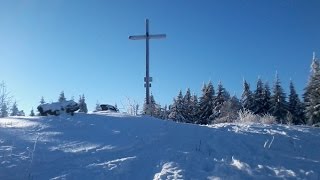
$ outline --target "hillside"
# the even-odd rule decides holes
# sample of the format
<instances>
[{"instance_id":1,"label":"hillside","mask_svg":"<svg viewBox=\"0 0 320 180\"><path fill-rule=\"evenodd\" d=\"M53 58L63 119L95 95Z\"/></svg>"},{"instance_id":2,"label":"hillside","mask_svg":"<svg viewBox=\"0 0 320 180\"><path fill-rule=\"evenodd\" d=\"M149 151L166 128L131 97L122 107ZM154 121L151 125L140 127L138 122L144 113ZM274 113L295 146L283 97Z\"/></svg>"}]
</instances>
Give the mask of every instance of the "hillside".
<instances>
[{"instance_id":1,"label":"hillside","mask_svg":"<svg viewBox=\"0 0 320 180\"><path fill-rule=\"evenodd\" d=\"M122 114L76 114L74 117L69 115L42 117L15 117L0 119L0 179L50 179L54 180L63 179L188 179L266 179L276 178L297 179L320 179L320 129L301 126L262 125L256 124L247 125L233 124L222 124L211 126L201 126L189 124L183 124L146 117L134 117Z\"/></svg>"}]
</instances>

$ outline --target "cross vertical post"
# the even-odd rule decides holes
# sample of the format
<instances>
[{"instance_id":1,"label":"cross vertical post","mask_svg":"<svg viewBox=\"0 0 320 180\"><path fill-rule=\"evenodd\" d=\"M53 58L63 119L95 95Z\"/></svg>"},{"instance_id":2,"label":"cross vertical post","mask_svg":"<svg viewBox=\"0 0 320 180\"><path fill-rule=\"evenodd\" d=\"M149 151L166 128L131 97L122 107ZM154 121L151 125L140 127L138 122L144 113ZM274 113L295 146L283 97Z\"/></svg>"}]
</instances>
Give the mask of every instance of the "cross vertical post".
<instances>
[{"instance_id":1,"label":"cross vertical post","mask_svg":"<svg viewBox=\"0 0 320 180\"><path fill-rule=\"evenodd\" d=\"M150 20L146 19L146 75L145 79L146 95L146 101L147 107L150 103L150 89L151 83L150 83L149 66L149 21Z\"/></svg>"},{"instance_id":2,"label":"cross vertical post","mask_svg":"<svg viewBox=\"0 0 320 180\"><path fill-rule=\"evenodd\" d=\"M145 35L143 35L129 36L129 39L132 40L146 40L146 75L144 79L145 84L144 85L146 89L146 112L143 113L148 114L152 113L150 111L149 105L150 107L150 86L151 88L152 77L150 77L149 70L149 39L159 39L166 38L166 34L158 34L150 35L149 32L149 21L150 20L146 19L146 31Z\"/></svg>"}]
</instances>

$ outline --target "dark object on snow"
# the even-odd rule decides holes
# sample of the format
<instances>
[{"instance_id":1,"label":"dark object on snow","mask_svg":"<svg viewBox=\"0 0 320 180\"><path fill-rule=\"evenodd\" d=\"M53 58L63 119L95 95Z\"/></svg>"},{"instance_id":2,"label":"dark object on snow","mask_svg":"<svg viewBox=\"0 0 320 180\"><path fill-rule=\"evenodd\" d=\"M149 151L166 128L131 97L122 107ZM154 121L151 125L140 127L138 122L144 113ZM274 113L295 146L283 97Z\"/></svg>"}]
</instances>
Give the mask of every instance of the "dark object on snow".
<instances>
[{"instance_id":1,"label":"dark object on snow","mask_svg":"<svg viewBox=\"0 0 320 180\"><path fill-rule=\"evenodd\" d=\"M71 113L69 114L73 115L75 111L79 110L79 105L75 102L72 100L68 101L58 102L50 103L46 103L38 106L37 108L40 113L41 116L54 115L58 116L62 112Z\"/></svg>"},{"instance_id":2,"label":"dark object on snow","mask_svg":"<svg viewBox=\"0 0 320 180\"><path fill-rule=\"evenodd\" d=\"M118 112L119 110L114 106L107 104L102 104L100 105L101 111L109 111Z\"/></svg>"},{"instance_id":3,"label":"dark object on snow","mask_svg":"<svg viewBox=\"0 0 320 180\"><path fill-rule=\"evenodd\" d=\"M311 125L314 127L320 127L320 123L316 123L316 124Z\"/></svg>"}]
</instances>

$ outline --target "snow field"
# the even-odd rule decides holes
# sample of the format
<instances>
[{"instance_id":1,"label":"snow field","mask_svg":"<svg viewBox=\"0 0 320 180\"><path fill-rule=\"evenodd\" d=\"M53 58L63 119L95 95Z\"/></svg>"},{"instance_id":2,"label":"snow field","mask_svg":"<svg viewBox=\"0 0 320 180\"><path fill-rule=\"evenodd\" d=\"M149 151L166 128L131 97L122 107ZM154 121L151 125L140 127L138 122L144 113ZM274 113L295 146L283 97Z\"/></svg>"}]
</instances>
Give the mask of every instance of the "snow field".
<instances>
[{"instance_id":1,"label":"snow field","mask_svg":"<svg viewBox=\"0 0 320 180\"><path fill-rule=\"evenodd\" d=\"M320 129L302 126L265 125L259 124L220 124L208 126L202 126L164 121L149 117L135 117L119 113L107 114L94 113L90 114L79 113L74 116L65 115L33 118L29 117L16 117L0 119L0 179L136 179L273 179L277 178L290 179L320 179L320 157L319 153L320 147Z\"/></svg>"}]
</instances>

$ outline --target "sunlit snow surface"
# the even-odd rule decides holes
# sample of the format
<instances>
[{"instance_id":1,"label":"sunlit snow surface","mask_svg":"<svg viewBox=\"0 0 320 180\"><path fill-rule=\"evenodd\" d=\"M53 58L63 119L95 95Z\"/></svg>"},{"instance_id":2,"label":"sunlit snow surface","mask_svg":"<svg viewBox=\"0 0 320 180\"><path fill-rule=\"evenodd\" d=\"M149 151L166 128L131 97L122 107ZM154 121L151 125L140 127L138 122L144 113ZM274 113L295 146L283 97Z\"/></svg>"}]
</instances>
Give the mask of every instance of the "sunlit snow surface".
<instances>
[{"instance_id":1,"label":"sunlit snow surface","mask_svg":"<svg viewBox=\"0 0 320 180\"><path fill-rule=\"evenodd\" d=\"M189 124L176 123L148 117L133 117L125 114L115 113L102 113L80 114L73 116L66 115L43 117L13 117L0 119L0 179L50 179L54 180L69 179L152 179L156 180L169 179L278 179L320 179L320 129L302 126L293 126L250 124L220 124L208 126L201 126Z\"/></svg>"}]
</instances>

